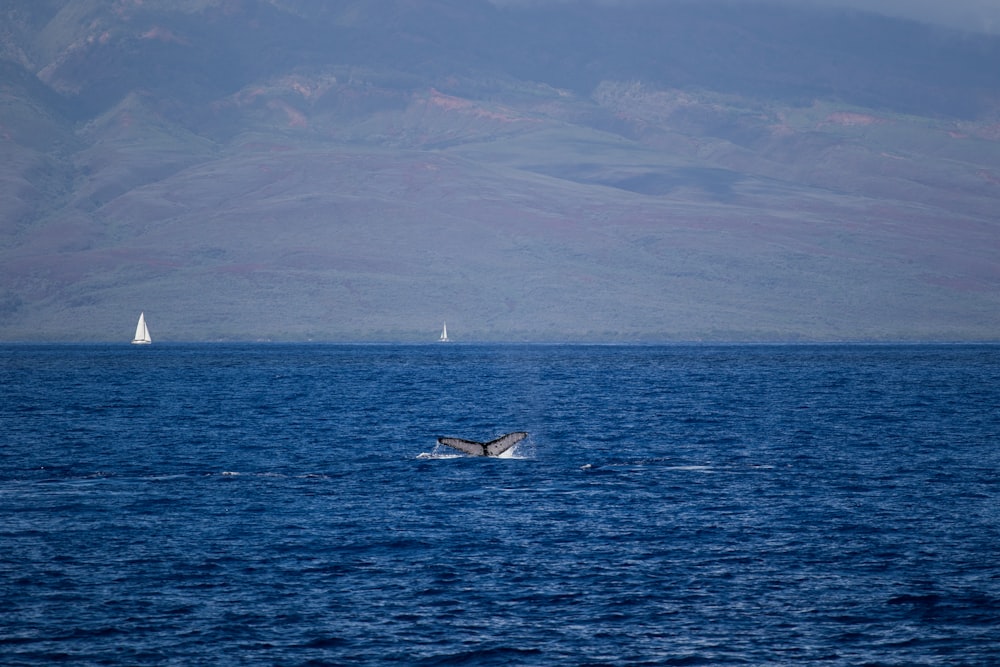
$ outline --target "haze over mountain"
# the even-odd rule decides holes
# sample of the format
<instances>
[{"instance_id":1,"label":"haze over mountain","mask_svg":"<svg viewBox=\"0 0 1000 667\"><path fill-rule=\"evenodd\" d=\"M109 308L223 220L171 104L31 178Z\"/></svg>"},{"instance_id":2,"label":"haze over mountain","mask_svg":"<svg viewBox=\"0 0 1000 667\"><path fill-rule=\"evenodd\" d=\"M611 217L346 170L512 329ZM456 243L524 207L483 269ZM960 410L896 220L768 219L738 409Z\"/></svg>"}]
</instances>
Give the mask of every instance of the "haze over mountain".
<instances>
[{"instance_id":1,"label":"haze over mountain","mask_svg":"<svg viewBox=\"0 0 1000 667\"><path fill-rule=\"evenodd\" d=\"M483 0L21 0L0 11L0 340L127 340L143 309L155 340L433 341L444 319L457 340L576 341L998 340L1000 334L1000 37L833 6L745 2L491 2Z\"/></svg>"}]
</instances>

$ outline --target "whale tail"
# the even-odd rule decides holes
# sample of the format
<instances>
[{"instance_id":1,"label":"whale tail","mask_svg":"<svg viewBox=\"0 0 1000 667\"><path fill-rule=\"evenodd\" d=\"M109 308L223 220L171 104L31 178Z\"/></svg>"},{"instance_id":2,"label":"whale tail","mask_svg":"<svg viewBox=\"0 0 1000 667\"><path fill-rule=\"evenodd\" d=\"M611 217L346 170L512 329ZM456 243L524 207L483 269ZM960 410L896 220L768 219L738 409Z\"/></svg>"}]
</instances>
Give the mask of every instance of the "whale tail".
<instances>
[{"instance_id":1,"label":"whale tail","mask_svg":"<svg viewBox=\"0 0 1000 667\"><path fill-rule=\"evenodd\" d=\"M528 435L526 432L512 432L485 443L457 438L439 437L437 443L448 446L473 456L490 456L495 457L510 449Z\"/></svg>"}]
</instances>

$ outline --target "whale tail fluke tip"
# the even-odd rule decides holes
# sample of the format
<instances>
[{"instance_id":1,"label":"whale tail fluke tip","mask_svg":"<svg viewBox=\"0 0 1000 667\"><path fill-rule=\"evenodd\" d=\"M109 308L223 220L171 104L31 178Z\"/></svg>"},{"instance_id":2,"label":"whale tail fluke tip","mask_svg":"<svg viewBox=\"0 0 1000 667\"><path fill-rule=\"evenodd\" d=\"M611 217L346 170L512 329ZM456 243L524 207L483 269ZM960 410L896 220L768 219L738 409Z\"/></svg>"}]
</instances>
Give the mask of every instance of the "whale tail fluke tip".
<instances>
[{"instance_id":1,"label":"whale tail fluke tip","mask_svg":"<svg viewBox=\"0 0 1000 667\"><path fill-rule=\"evenodd\" d=\"M509 450L522 440L528 436L528 432L519 431L506 434L489 442L481 442L449 437L438 437L437 443L448 446L473 456L488 456L495 457Z\"/></svg>"}]
</instances>

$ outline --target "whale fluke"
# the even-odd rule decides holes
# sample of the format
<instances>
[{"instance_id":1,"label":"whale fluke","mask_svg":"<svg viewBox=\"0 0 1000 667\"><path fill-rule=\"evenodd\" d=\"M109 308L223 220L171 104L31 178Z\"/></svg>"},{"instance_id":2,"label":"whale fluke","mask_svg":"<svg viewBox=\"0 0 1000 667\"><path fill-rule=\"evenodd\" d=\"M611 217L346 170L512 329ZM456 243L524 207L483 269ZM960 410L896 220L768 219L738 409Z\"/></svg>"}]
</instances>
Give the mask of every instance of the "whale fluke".
<instances>
[{"instance_id":1,"label":"whale fluke","mask_svg":"<svg viewBox=\"0 0 1000 667\"><path fill-rule=\"evenodd\" d=\"M437 443L454 448L473 456L498 456L511 448L527 436L527 432L512 432L485 443L457 438L441 437L437 439Z\"/></svg>"}]
</instances>

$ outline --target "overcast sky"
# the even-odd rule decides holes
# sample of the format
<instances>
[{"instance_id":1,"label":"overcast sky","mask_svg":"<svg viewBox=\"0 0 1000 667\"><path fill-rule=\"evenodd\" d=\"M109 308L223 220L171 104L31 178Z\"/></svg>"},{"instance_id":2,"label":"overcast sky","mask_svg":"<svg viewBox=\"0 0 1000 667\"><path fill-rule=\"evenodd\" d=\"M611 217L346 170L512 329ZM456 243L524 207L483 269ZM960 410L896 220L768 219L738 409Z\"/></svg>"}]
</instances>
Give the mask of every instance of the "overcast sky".
<instances>
[{"instance_id":1,"label":"overcast sky","mask_svg":"<svg viewBox=\"0 0 1000 667\"><path fill-rule=\"evenodd\" d=\"M926 22L982 32L1000 33L1000 0L724 0L722 1L751 3L776 2L801 6L807 4L855 9L914 19ZM571 2L575 0L492 0L497 4L513 4L537 2ZM596 0L610 5L620 2L633 2L637 0ZM699 1L697 0L644 0L650 2Z\"/></svg>"}]
</instances>

